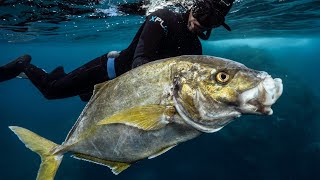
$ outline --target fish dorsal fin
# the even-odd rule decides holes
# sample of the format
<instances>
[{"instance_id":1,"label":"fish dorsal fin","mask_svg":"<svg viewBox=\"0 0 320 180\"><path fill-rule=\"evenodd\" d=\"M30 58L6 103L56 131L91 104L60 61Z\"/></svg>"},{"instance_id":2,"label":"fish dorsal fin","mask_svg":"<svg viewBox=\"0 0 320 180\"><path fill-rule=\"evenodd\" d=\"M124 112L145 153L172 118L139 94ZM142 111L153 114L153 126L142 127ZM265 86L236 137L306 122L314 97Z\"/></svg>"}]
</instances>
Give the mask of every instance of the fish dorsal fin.
<instances>
[{"instance_id":1,"label":"fish dorsal fin","mask_svg":"<svg viewBox=\"0 0 320 180\"><path fill-rule=\"evenodd\" d=\"M110 82L108 81L94 85L94 89L93 94L96 94L101 88L102 90L102 86L103 87Z\"/></svg>"},{"instance_id":2,"label":"fish dorsal fin","mask_svg":"<svg viewBox=\"0 0 320 180\"><path fill-rule=\"evenodd\" d=\"M155 105L146 105L144 106L139 106L119 112L113 115L98 122L98 125L106 125L118 123L123 124L130 126L131 126L144 130L154 130L159 129L163 127L170 122L167 120L175 114L175 109L173 106Z\"/></svg>"},{"instance_id":3,"label":"fish dorsal fin","mask_svg":"<svg viewBox=\"0 0 320 180\"><path fill-rule=\"evenodd\" d=\"M98 158L83 154L79 153L75 153L74 155L73 153L73 157L81 160L85 160L91 162L103 165L109 167L112 171L113 173L117 175L129 167L130 167L130 164L121 162L117 162L105 160Z\"/></svg>"},{"instance_id":4,"label":"fish dorsal fin","mask_svg":"<svg viewBox=\"0 0 320 180\"><path fill-rule=\"evenodd\" d=\"M148 157L148 159L151 159L159 156L165 153L171 149L176 146L176 144L171 146L170 146L162 149L158 152Z\"/></svg>"}]
</instances>

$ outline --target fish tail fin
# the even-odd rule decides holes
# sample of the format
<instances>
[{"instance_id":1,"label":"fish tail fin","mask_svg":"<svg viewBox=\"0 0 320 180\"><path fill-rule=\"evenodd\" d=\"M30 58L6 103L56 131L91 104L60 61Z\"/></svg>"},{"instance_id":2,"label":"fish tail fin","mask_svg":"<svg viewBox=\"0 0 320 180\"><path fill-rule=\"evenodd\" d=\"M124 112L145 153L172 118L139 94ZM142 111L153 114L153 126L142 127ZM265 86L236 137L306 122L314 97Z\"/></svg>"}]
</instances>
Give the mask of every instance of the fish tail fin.
<instances>
[{"instance_id":1,"label":"fish tail fin","mask_svg":"<svg viewBox=\"0 0 320 180\"><path fill-rule=\"evenodd\" d=\"M15 126L10 126L9 128L13 131L26 146L26 147L40 155L41 159L41 164L38 172L37 179L38 180L53 180L59 166L62 160L63 156L62 154L54 154L53 151L58 145L24 128L19 127Z\"/></svg>"}]
</instances>

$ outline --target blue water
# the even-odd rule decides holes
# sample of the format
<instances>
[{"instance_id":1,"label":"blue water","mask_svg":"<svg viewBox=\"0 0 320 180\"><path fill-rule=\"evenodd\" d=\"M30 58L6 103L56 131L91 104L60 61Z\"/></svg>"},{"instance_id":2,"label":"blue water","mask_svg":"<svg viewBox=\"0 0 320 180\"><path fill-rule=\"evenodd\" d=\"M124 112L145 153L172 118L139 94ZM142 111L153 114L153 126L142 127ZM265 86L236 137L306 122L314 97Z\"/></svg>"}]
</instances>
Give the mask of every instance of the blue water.
<instances>
[{"instance_id":1,"label":"blue water","mask_svg":"<svg viewBox=\"0 0 320 180\"><path fill-rule=\"evenodd\" d=\"M320 63L319 59L320 36L319 1L302 0L296 1L262 1L244 0L237 1L227 19L233 31L228 33L221 28L216 29L208 41L203 41L204 54L229 58L242 63L252 68L269 72L272 76L282 78L284 85L284 93L273 108L274 112L273 116L244 116L214 134L206 134L196 139L180 145L157 158L138 162L116 177L107 167L73 159L66 155L56 175L56 179L118 179L160 180L167 179L269 179L320 179L320 113L319 96L320 88L319 79ZM120 50L127 47L144 17L137 15L118 15L106 18L88 18L92 13L70 16L68 21L62 21L57 24L36 21L15 27L15 21L23 21L25 16L20 15L24 9L14 8L10 5L0 6L0 17L4 17L0 24L0 64L4 64L22 54L32 54L34 64L49 71L62 64L68 72L94 58L112 50ZM15 79L0 84L0 126L1 144L0 179L35 179L40 162L38 155L27 149L8 128L9 125L16 125L27 128L57 143L61 144L85 105L78 97L56 100L46 100L28 80ZM111 5L106 3L99 5L83 5L83 7L108 9ZM10 14L18 19L14 20L3 14ZM38 7L34 6L35 13L42 13ZM51 30L47 27L59 27ZM33 1L39 3L46 1Z\"/></svg>"}]
</instances>

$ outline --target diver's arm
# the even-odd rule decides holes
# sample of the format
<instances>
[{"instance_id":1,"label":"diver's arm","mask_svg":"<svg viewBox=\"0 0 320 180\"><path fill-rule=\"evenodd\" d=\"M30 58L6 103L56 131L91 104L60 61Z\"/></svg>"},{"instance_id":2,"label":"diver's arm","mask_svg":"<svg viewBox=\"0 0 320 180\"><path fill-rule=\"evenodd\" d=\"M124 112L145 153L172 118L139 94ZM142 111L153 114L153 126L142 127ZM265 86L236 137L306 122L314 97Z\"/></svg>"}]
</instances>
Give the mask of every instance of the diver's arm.
<instances>
[{"instance_id":1,"label":"diver's arm","mask_svg":"<svg viewBox=\"0 0 320 180\"><path fill-rule=\"evenodd\" d=\"M141 65L157 59L158 53L163 41L162 41L164 37L165 38L167 31L167 26L165 21L161 18L153 13L151 15L147 17L145 26L144 27L135 50L134 59L132 65L132 69Z\"/></svg>"},{"instance_id":2,"label":"diver's arm","mask_svg":"<svg viewBox=\"0 0 320 180\"><path fill-rule=\"evenodd\" d=\"M195 45L195 50L194 54L197 55L203 55L202 46L200 41L199 40L197 45Z\"/></svg>"},{"instance_id":3,"label":"diver's arm","mask_svg":"<svg viewBox=\"0 0 320 180\"><path fill-rule=\"evenodd\" d=\"M202 45L200 40L199 39L198 37L197 39L196 39L192 42L189 43L190 47L191 46L193 56L194 55L203 55Z\"/></svg>"}]
</instances>

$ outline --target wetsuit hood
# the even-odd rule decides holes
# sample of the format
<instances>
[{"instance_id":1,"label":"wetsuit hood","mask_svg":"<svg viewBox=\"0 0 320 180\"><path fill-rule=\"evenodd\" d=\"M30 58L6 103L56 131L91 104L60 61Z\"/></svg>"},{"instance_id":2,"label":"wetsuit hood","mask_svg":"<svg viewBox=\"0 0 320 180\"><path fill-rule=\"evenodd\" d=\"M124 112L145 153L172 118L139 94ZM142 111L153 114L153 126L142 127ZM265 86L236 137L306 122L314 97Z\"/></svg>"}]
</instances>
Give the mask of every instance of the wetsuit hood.
<instances>
[{"instance_id":1,"label":"wetsuit hood","mask_svg":"<svg viewBox=\"0 0 320 180\"><path fill-rule=\"evenodd\" d=\"M209 29L205 32L207 33L202 32L198 31L200 32L197 32L197 36L201 39L204 40L208 40L211 34L212 29ZM191 10L187 10L185 14L183 16L183 20L187 27L188 23L189 17Z\"/></svg>"},{"instance_id":2,"label":"wetsuit hood","mask_svg":"<svg viewBox=\"0 0 320 180\"><path fill-rule=\"evenodd\" d=\"M229 31L231 31L231 29L225 22L225 16L227 15L231 8L234 1L235 0L195 0L193 5L191 9L192 9L192 14L198 21L201 25L207 29L211 29L217 27L222 26Z\"/></svg>"}]
</instances>

